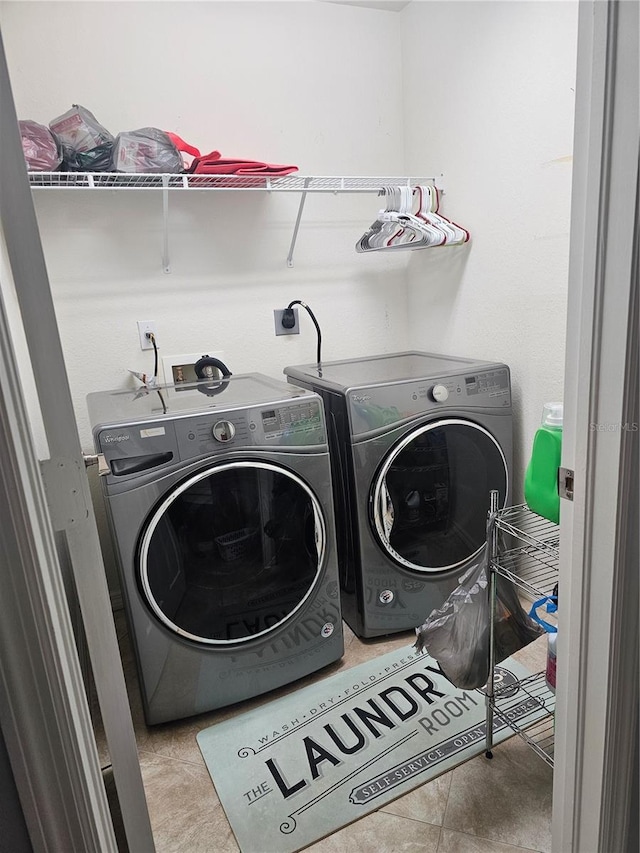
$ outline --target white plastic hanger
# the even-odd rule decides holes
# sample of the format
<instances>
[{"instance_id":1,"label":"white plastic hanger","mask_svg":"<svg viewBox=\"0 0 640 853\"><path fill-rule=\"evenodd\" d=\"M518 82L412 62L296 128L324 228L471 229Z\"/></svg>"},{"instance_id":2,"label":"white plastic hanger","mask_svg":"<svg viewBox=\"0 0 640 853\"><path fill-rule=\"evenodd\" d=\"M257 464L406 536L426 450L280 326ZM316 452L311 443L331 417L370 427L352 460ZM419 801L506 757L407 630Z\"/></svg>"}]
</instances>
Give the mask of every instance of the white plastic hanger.
<instances>
[{"instance_id":1,"label":"white plastic hanger","mask_svg":"<svg viewBox=\"0 0 640 853\"><path fill-rule=\"evenodd\" d=\"M419 186L415 188L418 198L418 210L416 216L421 219L440 229L446 236L444 245L458 245L468 241L470 236L468 231L455 223L439 214L439 197L437 187L428 186Z\"/></svg>"},{"instance_id":2,"label":"white plastic hanger","mask_svg":"<svg viewBox=\"0 0 640 853\"><path fill-rule=\"evenodd\" d=\"M439 244L445 240L443 234L427 222L413 215L412 210L412 201L413 189L407 186L403 186L396 188L399 192L399 201L397 207L398 223L402 227L388 242L388 247L411 244L410 248L424 247ZM410 240L405 236L409 228Z\"/></svg>"},{"instance_id":3,"label":"white plastic hanger","mask_svg":"<svg viewBox=\"0 0 640 853\"><path fill-rule=\"evenodd\" d=\"M379 211L377 219L356 244L356 252L379 251L393 251L420 248L441 243L444 239L444 234L425 221L413 215L411 211L413 189L407 186L383 187L386 203L385 209Z\"/></svg>"}]
</instances>

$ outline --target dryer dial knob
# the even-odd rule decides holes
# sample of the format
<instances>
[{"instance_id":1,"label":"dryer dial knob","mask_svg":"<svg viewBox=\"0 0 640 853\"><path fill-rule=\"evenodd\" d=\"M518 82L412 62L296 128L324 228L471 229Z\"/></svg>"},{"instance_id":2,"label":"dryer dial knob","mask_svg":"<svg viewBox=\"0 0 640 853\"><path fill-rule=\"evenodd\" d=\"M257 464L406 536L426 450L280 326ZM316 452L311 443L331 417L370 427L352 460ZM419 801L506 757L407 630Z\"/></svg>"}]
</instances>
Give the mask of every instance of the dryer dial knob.
<instances>
[{"instance_id":1,"label":"dryer dial knob","mask_svg":"<svg viewBox=\"0 0 640 853\"><path fill-rule=\"evenodd\" d=\"M440 384L436 384L431 390L431 395L432 399L436 402L444 402L449 398L449 392L445 385Z\"/></svg>"},{"instance_id":2,"label":"dryer dial knob","mask_svg":"<svg viewBox=\"0 0 640 853\"><path fill-rule=\"evenodd\" d=\"M214 424L211 431L213 438L219 442L225 443L231 441L235 435L235 426L229 421L219 421Z\"/></svg>"}]
</instances>

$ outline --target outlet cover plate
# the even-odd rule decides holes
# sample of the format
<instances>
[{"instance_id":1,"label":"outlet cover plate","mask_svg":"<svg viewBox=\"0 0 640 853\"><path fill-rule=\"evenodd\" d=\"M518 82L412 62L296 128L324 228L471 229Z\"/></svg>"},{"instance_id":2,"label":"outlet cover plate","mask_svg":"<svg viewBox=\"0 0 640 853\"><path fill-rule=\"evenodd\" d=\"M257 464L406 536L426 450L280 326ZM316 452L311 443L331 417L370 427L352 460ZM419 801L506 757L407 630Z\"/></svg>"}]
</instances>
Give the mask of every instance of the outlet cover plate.
<instances>
[{"instance_id":1,"label":"outlet cover plate","mask_svg":"<svg viewBox=\"0 0 640 853\"><path fill-rule=\"evenodd\" d=\"M156 338L156 346L159 350L159 344L157 338L156 324L155 321L137 321L137 324L139 336L140 346L142 350L146 350L153 349L153 342L145 336L149 332L153 333Z\"/></svg>"},{"instance_id":2,"label":"outlet cover plate","mask_svg":"<svg viewBox=\"0 0 640 853\"><path fill-rule=\"evenodd\" d=\"M282 327L282 318L285 309L274 309L274 316L275 332L276 336L285 335L300 334L298 307L293 307L294 319L294 326L289 329Z\"/></svg>"}]
</instances>

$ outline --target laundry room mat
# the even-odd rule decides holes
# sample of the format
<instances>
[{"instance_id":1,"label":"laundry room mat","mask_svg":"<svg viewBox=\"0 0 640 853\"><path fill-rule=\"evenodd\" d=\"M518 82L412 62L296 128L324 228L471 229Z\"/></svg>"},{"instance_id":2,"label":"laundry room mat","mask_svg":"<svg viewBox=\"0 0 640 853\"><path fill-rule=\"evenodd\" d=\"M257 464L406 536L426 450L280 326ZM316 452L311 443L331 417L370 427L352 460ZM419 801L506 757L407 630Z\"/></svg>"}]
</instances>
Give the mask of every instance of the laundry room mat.
<instances>
[{"instance_id":1,"label":"laundry room mat","mask_svg":"<svg viewBox=\"0 0 640 853\"><path fill-rule=\"evenodd\" d=\"M483 692L457 689L441 673L435 660L409 646L336 674L255 709L207 728L197 735L198 744L242 853L294 853L484 751L485 745L485 704ZM539 701L514 686L523 695L520 702L515 694L511 699L510 717L514 722L526 715L528 724L546 713ZM510 658L497 667L504 688L530 674L524 667ZM513 735L513 730L494 718L494 743Z\"/></svg>"}]
</instances>

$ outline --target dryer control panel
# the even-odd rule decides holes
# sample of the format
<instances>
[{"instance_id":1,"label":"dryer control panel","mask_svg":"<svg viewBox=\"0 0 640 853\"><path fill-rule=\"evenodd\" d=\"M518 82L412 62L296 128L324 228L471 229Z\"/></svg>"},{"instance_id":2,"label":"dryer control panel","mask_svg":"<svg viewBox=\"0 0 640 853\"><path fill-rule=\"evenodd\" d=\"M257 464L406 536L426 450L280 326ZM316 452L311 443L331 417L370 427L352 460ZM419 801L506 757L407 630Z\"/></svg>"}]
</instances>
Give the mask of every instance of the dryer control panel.
<instances>
[{"instance_id":1,"label":"dryer control panel","mask_svg":"<svg viewBox=\"0 0 640 853\"><path fill-rule=\"evenodd\" d=\"M474 399L487 397L489 401L494 400L499 400L502 406L504 400L508 399L510 404L510 398L509 377L506 370L493 370L464 377L465 389L467 396Z\"/></svg>"},{"instance_id":2,"label":"dryer control panel","mask_svg":"<svg viewBox=\"0 0 640 853\"><path fill-rule=\"evenodd\" d=\"M504 366L470 374L462 374L422 380L415 380L348 390L347 397L353 435L360 435L419 415L442 410L493 409L509 409L511 405L510 380L508 367Z\"/></svg>"}]
</instances>

